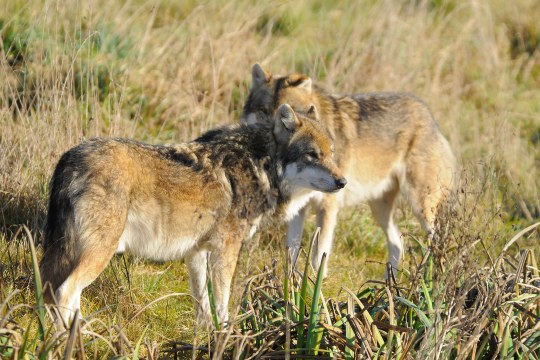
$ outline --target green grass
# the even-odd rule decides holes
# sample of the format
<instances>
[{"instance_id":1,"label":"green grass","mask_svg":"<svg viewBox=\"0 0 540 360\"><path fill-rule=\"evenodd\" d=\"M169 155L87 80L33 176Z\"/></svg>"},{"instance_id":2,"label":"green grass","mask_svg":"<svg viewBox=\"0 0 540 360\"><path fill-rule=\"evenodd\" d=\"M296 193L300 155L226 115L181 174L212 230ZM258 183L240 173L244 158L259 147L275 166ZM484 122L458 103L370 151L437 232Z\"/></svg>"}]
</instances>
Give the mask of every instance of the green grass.
<instances>
[{"instance_id":1,"label":"green grass","mask_svg":"<svg viewBox=\"0 0 540 360\"><path fill-rule=\"evenodd\" d=\"M293 2L214 1L148 2L97 1L92 3L6 0L0 8L0 305L0 357L61 357L70 352L88 358L121 356L155 358L166 350L199 347L201 357L220 350L228 357L260 353L284 357L286 350L293 357L317 352L319 356L399 358L538 358L538 245L540 238L538 227L524 234L501 256L504 247L518 232L539 220L540 104L539 8L532 1L344 1L333 2L300 0ZM217 125L237 122L250 85L250 66L257 61L274 73L305 72L335 92L388 91L411 91L428 103L461 163L461 184L456 209L445 216L440 241L430 245L409 208L400 205L396 217L406 243L406 259L395 283L381 284L387 249L382 231L373 223L366 205L340 212L328 277L316 291L317 275L309 270L310 280L292 274L286 263L283 227L261 232L244 247L236 275L231 313L239 313L233 325L214 333L195 328L186 270L182 262L152 263L126 256L115 257L102 276L83 293L83 315L88 319L60 335L53 328L49 312L43 315L29 240L34 240L39 261L50 175L61 154L82 140L97 136L123 136L153 143L184 142ZM304 247L315 232L314 216L308 216Z\"/></svg>"}]
</instances>

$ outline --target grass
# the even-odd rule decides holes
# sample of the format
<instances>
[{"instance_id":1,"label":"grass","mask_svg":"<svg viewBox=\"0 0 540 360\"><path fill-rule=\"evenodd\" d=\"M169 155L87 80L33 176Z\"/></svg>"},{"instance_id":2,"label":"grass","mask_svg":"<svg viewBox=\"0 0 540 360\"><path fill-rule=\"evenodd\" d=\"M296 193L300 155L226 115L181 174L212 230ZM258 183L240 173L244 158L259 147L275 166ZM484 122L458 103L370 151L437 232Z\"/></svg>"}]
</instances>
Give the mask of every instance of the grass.
<instances>
[{"instance_id":1,"label":"grass","mask_svg":"<svg viewBox=\"0 0 540 360\"><path fill-rule=\"evenodd\" d=\"M254 355L281 357L316 356L400 358L539 358L538 227L512 241L515 235L540 219L539 173L540 159L540 42L539 9L533 1L337 1L256 2L239 0L195 2L98 1L93 3L7 0L0 9L0 355L6 357L61 357L73 354L80 358L190 356L195 346L200 357ZM330 88L340 92L391 90L413 92L428 103L462 165L460 193L456 207L443 219L438 242L430 245L407 206L401 206L396 216L408 250L402 270L391 283L380 283L386 257L384 237L364 207L341 212L328 278L323 281L312 272L309 280L292 273L286 259L282 231L262 232L245 246L238 269L231 312L237 314L234 325L213 333L195 329L185 267L179 262L156 264L125 256L115 258L105 272L83 294L83 314L88 319L59 334L53 329L50 316L39 304L39 280L34 278L31 242L35 242L38 260L50 177L62 152L85 139L96 136L123 136L153 143L186 141L217 125L237 122L249 87L251 65L257 61L274 73L305 72ZM310 217L305 240L316 230Z\"/></svg>"}]
</instances>

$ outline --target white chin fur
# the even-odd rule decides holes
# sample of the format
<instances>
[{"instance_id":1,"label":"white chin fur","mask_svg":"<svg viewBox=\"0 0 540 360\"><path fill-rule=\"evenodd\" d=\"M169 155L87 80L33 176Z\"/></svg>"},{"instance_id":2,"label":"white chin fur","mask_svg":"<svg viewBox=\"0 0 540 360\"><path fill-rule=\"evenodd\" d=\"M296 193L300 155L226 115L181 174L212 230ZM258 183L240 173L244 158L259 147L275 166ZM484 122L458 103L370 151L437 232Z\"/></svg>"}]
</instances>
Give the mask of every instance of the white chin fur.
<instances>
[{"instance_id":1,"label":"white chin fur","mask_svg":"<svg viewBox=\"0 0 540 360\"><path fill-rule=\"evenodd\" d=\"M285 211L285 219L287 222L297 215L301 209L305 207L311 200L321 201L322 199L323 193L318 191L311 190L305 189L305 191L293 193L291 196L290 202Z\"/></svg>"},{"instance_id":2,"label":"white chin fur","mask_svg":"<svg viewBox=\"0 0 540 360\"><path fill-rule=\"evenodd\" d=\"M287 191L290 195L290 201L285 211L285 215L286 221L290 221L293 217L297 215L300 210L307 205L310 200L315 199L321 201L323 193L320 191L332 191L321 184L326 184L326 179L331 178L331 181L335 181L330 175L319 169L315 168L306 168L299 172L297 165L293 163L286 166L283 176L283 183L286 187Z\"/></svg>"}]
</instances>

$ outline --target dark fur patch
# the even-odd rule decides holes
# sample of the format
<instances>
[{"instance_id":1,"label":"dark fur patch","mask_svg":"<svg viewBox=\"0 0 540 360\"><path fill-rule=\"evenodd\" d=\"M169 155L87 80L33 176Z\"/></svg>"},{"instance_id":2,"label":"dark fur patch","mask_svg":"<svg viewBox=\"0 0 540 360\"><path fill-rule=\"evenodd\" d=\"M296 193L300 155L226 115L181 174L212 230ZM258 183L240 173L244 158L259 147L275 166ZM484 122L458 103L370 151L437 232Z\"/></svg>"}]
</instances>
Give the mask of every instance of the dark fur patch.
<instances>
[{"instance_id":1,"label":"dark fur patch","mask_svg":"<svg viewBox=\"0 0 540 360\"><path fill-rule=\"evenodd\" d=\"M364 120L368 118L373 117L379 116L383 113L388 111L391 106L396 104L399 100L404 98L406 96L402 94L390 93L379 93L375 95L361 94L356 94L351 97L358 104L359 110L359 119Z\"/></svg>"},{"instance_id":2,"label":"dark fur patch","mask_svg":"<svg viewBox=\"0 0 540 360\"><path fill-rule=\"evenodd\" d=\"M269 87L265 85L251 91L250 92L247 99L243 109L243 114L247 114L256 113L262 112L262 116L268 116L272 114L274 110L274 100L273 95Z\"/></svg>"},{"instance_id":3,"label":"dark fur patch","mask_svg":"<svg viewBox=\"0 0 540 360\"><path fill-rule=\"evenodd\" d=\"M222 135L225 132L224 128L218 128L206 132L198 138L193 141L202 143L206 142L210 142L215 139Z\"/></svg>"},{"instance_id":4,"label":"dark fur patch","mask_svg":"<svg viewBox=\"0 0 540 360\"><path fill-rule=\"evenodd\" d=\"M281 90L287 86L287 78L283 77L276 79L276 81L274 87L273 101L272 106L274 109L278 106L277 102L279 99L279 94Z\"/></svg>"},{"instance_id":5,"label":"dark fur patch","mask_svg":"<svg viewBox=\"0 0 540 360\"><path fill-rule=\"evenodd\" d=\"M299 159L309 152L311 149L310 144L313 143L306 139L300 139L295 142L289 146L286 154L284 154L283 164L285 166L291 163L299 162Z\"/></svg>"},{"instance_id":6,"label":"dark fur patch","mask_svg":"<svg viewBox=\"0 0 540 360\"><path fill-rule=\"evenodd\" d=\"M172 148L164 148L164 153L167 159L191 168L195 171L200 171L203 169L202 165L194 160L193 158L186 154L178 151Z\"/></svg>"},{"instance_id":7,"label":"dark fur patch","mask_svg":"<svg viewBox=\"0 0 540 360\"><path fill-rule=\"evenodd\" d=\"M339 106L336 98L332 96L330 96L330 97L332 104L332 110L335 117L339 117Z\"/></svg>"},{"instance_id":8,"label":"dark fur patch","mask_svg":"<svg viewBox=\"0 0 540 360\"><path fill-rule=\"evenodd\" d=\"M373 101L369 98L356 97L354 98L357 103L359 107L359 120L365 119L378 113L380 113L384 110L381 105L380 101Z\"/></svg>"}]
</instances>

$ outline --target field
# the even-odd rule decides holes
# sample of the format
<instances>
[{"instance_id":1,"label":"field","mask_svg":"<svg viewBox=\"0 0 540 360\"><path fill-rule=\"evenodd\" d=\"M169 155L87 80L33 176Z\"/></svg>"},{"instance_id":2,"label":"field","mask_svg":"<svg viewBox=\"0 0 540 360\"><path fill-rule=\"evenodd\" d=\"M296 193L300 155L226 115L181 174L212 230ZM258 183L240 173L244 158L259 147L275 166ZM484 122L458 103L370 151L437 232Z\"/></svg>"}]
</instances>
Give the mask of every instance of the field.
<instances>
[{"instance_id":1,"label":"field","mask_svg":"<svg viewBox=\"0 0 540 360\"><path fill-rule=\"evenodd\" d=\"M467 358L540 358L540 104L540 6L536 0L503 1L449 0L235 1L39 1L3 0L0 9L0 358L108 358L125 356L131 358L193 358L305 357L426 359ZM404 201L396 216L406 244L406 260L392 282L382 282L387 250L383 233L373 222L367 206L341 211L328 278L322 280L306 267L311 280L290 272L285 253L285 225L259 233L243 250L235 279L231 326L214 332L195 327L186 269L182 262L152 263L125 255L115 257L104 273L83 293L82 310L86 320L63 332L55 330L50 316L39 304L39 287L34 276L32 242L39 260L48 195L48 181L61 154L80 142L96 136L127 137L155 144L187 141L216 126L237 122L250 86L252 65L257 62L273 73L303 72L335 92L405 91L416 94L429 105L460 163L460 184L454 207L443 215L436 243L431 244ZM316 229L311 215L304 240L306 253Z\"/></svg>"}]
</instances>

